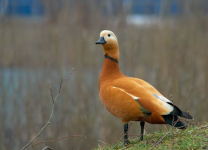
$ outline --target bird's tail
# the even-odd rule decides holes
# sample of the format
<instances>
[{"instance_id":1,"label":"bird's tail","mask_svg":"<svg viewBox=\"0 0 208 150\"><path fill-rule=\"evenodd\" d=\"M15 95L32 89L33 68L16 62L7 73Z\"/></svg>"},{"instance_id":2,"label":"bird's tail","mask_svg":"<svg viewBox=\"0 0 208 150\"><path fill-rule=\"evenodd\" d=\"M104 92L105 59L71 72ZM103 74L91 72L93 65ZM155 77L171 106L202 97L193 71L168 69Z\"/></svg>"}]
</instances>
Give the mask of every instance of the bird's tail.
<instances>
[{"instance_id":1,"label":"bird's tail","mask_svg":"<svg viewBox=\"0 0 208 150\"><path fill-rule=\"evenodd\" d=\"M175 115L162 115L162 116L167 124L168 124L174 127L181 129L186 129L187 127L184 123L180 121L178 117Z\"/></svg>"},{"instance_id":2,"label":"bird's tail","mask_svg":"<svg viewBox=\"0 0 208 150\"><path fill-rule=\"evenodd\" d=\"M182 113L181 117L188 119L193 119L193 118L189 113L185 112L182 111Z\"/></svg>"},{"instance_id":3,"label":"bird's tail","mask_svg":"<svg viewBox=\"0 0 208 150\"><path fill-rule=\"evenodd\" d=\"M181 111L178 107L173 104L169 102L166 102L169 104L173 106L174 108L174 110L169 114L167 115L173 115L176 116L174 115L178 116L188 119L193 119L193 117L188 113Z\"/></svg>"}]
</instances>

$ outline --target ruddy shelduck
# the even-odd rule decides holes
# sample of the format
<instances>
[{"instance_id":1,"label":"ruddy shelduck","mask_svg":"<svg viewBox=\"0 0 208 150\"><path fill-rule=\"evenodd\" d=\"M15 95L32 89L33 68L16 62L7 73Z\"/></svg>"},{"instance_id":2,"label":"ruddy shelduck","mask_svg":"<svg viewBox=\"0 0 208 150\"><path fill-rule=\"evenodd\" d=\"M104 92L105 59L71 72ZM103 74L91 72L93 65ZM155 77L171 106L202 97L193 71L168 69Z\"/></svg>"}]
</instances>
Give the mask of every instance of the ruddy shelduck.
<instances>
[{"instance_id":1,"label":"ruddy shelduck","mask_svg":"<svg viewBox=\"0 0 208 150\"><path fill-rule=\"evenodd\" d=\"M119 66L119 48L117 38L113 32L108 30L103 30L100 34L100 39L95 44L102 44L105 59L103 65L99 80L99 93L101 100L103 104L109 112L118 117L122 120L123 124L124 132L124 145L129 144L127 130L128 132L128 121L140 121L141 131L140 140L143 140L144 126L146 122L152 124L167 124L172 125L180 129L185 129L186 125L179 120L178 116L189 119L193 119L191 115L187 113L182 111L169 100L166 98L157 90L151 85L143 80L136 78L126 76L120 71Z\"/></svg>"}]
</instances>

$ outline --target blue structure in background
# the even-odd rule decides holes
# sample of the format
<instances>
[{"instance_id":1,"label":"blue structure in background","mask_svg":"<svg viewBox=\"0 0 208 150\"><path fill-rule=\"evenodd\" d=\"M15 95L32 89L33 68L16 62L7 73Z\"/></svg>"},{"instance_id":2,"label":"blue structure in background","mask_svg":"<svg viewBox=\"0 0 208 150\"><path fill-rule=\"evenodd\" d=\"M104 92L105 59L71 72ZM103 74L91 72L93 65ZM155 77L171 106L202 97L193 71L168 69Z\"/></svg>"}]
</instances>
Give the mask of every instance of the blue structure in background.
<instances>
[{"instance_id":1,"label":"blue structure in background","mask_svg":"<svg viewBox=\"0 0 208 150\"><path fill-rule=\"evenodd\" d=\"M131 5L131 12L132 14L145 15L158 15L166 13L169 15L175 15L183 13L183 9L180 4L180 0L117 0L117 4L120 3L121 5L125 3L127 3ZM37 16L42 17L45 13L45 9L44 5L41 0L0 0L0 16L3 12L6 16L21 16L26 17L33 16ZM114 6L115 1L111 2L113 12L114 11L117 11L114 13L121 10L116 9ZM206 13L208 10L208 2L207 2L203 9ZM71 1L77 1L75 0L68 0ZM58 4L60 2L57 0Z\"/></svg>"},{"instance_id":2,"label":"blue structure in background","mask_svg":"<svg viewBox=\"0 0 208 150\"><path fill-rule=\"evenodd\" d=\"M5 15L8 16L21 16L25 17L34 16L43 16L45 12L45 9L43 4L41 0L0 0L0 11L1 13L3 9ZM141 15L145 14L152 15L159 15L163 11L161 7L162 2L165 2L162 0L128 0L131 4L132 2L132 14L137 14ZM179 5L177 1L178 0L167 0L170 4L168 7L169 12L168 13L172 15L174 14L178 14L180 12ZM7 6L1 6L2 2L7 4L5 5ZM119 0L120 3L124 2L120 0ZM112 4L113 6L113 1ZM7 8L2 8L5 7Z\"/></svg>"},{"instance_id":3,"label":"blue structure in background","mask_svg":"<svg viewBox=\"0 0 208 150\"><path fill-rule=\"evenodd\" d=\"M134 14L145 15L160 15L164 9L163 7L162 9L162 3L164 3L164 1L162 0L134 0L133 3L132 13ZM168 14L171 15L175 15L180 13L180 8L178 3L177 0L166 0L166 3L170 3L169 4L165 6L168 11L169 9Z\"/></svg>"},{"instance_id":4,"label":"blue structure in background","mask_svg":"<svg viewBox=\"0 0 208 150\"><path fill-rule=\"evenodd\" d=\"M43 16L44 14L44 6L41 0L0 0L0 2L1 2L5 4L6 2L5 10L4 14L7 16L22 16L26 17L33 16ZM0 8L0 10L1 12L1 9L5 9L4 8Z\"/></svg>"}]
</instances>

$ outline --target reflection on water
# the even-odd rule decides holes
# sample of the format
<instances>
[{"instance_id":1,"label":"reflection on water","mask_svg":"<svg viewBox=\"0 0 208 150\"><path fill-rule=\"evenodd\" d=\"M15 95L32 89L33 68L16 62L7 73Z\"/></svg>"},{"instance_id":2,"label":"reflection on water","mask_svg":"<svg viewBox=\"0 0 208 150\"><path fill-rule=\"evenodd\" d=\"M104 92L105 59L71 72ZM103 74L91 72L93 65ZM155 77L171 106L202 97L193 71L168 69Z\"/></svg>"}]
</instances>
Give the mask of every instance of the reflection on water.
<instances>
[{"instance_id":1,"label":"reflection on water","mask_svg":"<svg viewBox=\"0 0 208 150\"><path fill-rule=\"evenodd\" d=\"M52 102L49 87L52 86L54 98L58 92L61 78L63 76L63 85L73 68L67 68L60 70L34 69L10 68L0 69L0 119L0 127L3 138L11 149L15 148L11 145L23 145L27 142L41 129L48 119L51 111ZM98 110L102 104L99 100L98 87L96 75L91 72L83 70L79 71L79 74L76 74L76 69L72 74L58 98L52 120L53 124L53 131L48 130L42 135L44 139L47 139L49 135L52 136L57 137L74 133L75 134L87 134L87 132L93 132L93 126L99 126L100 120L97 115ZM15 137L20 134L23 134L17 141ZM89 139L95 138L95 135L89 134L92 137ZM96 85L96 89L95 87L91 85ZM90 98L94 96L94 99ZM68 128L70 126L74 128Z\"/></svg>"},{"instance_id":2,"label":"reflection on water","mask_svg":"<svg viewBox=\"0 0 208 150\"><path fill-rule=\"evenodd\" d=\"M11 120L12 120L15 114L21 116L19 122L20 123L24 123L25 119L26 110L25 109L26 104L32 100L37 102L35 107L37 107L40 100L41 102L45 95L50 96L49 87L51 85L53 90L54 96L59 89L59 83L62 76L64 82L66 80L71 70L63 69L64 70L60 73L54 70L34 69L11 68L6 69L0 69L0 79L1 77L0 86L1 90L0 91L0 109L1 115L4 119L4 124L11 124ZM71 98L76 97L77 93L76 87L80 85L75 84L76 79L75 78L75 72L73 72L68 81L65 88L67 87L67 85L73 87L68 91ZM92 76L89 72L84 74L88 80L84 81L87 82L89 87L93 79ZM63 101L59 101L60 105ZM15 110L18 109L18 112Z\"/></svg>"}]
</instances>

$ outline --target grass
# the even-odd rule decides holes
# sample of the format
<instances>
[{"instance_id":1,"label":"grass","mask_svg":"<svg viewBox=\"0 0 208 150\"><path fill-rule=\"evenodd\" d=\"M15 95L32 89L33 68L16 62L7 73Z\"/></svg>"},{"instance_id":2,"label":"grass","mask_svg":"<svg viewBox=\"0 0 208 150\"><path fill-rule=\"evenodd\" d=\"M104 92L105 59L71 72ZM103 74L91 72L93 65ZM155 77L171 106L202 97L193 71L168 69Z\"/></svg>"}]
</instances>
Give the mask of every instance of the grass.
<instances>
[{"instance_id":1,"label":"grass","mask_svg":"<svg viewBox=\"0 0 208 150\"><path fill-rule=\"evenodd\" d=\"M152 134L148 134L144 135L144 140L142 141L138 141L139 137L130 140L131 144L127 146L119 146L121 145L123 141L122 140L118 141L118 143L104 147L98 146L100 147L93 149L96 150L111 150L115 149L124 150L130 150L141 149L139 150L147 149L151 149L154 147L155 150L158 149L164 150L173 149L183 150L185 149L189 150L200 149L208 149L208 123L204 121L204 123L196 125L191 125L185 130L173 129L157 146L156 143L161 140L164 135L168 132L170 131L168 129L167 132L153 132Z\"/></svg>"}]
</instances>

